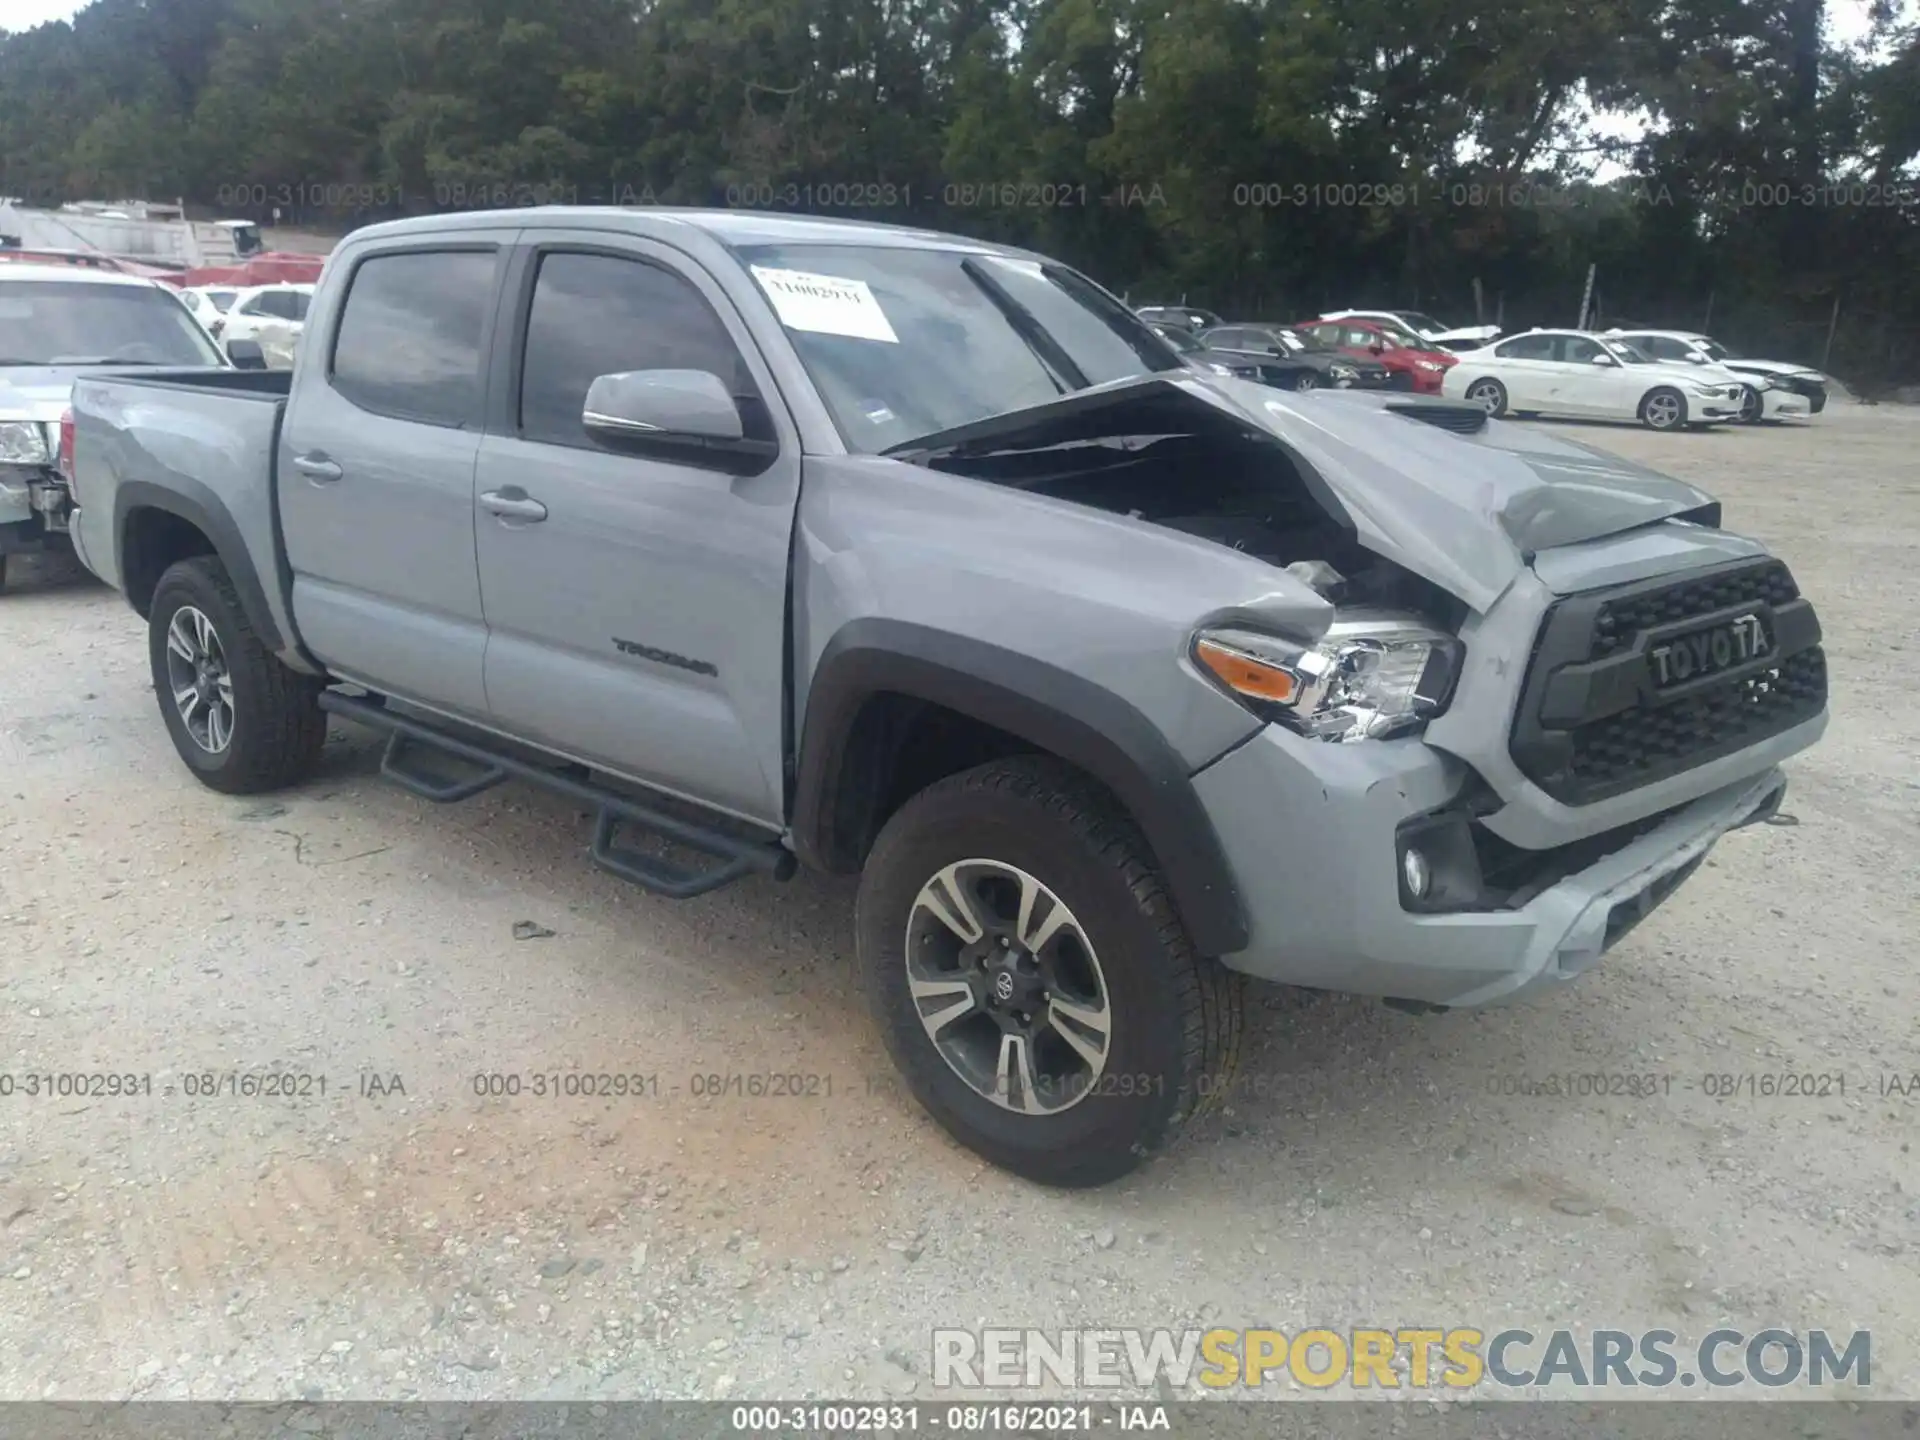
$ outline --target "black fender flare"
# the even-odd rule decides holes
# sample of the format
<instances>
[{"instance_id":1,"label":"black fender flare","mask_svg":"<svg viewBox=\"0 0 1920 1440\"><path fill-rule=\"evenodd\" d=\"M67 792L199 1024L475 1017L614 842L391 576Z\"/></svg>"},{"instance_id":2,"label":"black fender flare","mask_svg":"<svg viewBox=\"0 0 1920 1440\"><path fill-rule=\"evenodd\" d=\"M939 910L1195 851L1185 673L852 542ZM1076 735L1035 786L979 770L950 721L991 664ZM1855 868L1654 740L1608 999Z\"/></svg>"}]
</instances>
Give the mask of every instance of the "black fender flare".
<instances>
[{"instance_id":1,"label":"black fender flare","mask_svg":"<svg viewBox=\"0 0 1920 1440\"><path fill-rule=\"evenodd\" d=\"M799 858L814 868L845 873L860 864L835 837L835 807L852 727L869 698L888 692L934 703L998 728L1078 767L1109 788L1140 826L1197 949L1217 957L1247 948L1249 937L1246 915L1220 840L1193 786L1190 769L1155 725L1125 698L1057 666L984 641L903 621L866 617L848 622L825 645L810 685L796 772L791 834Z\"/></svg>"},{"instance_id":2,"label":"black fender flare","mask_svg":"<svg viewBox=\"0 0 1920 1440\"><path fill-rule=\"evenodd\" d=\"M190 477L173 476L166 487L143 481L123 481L114 498L113 531L116 569L125 587L128 573L126 547L130 518L135 510L153 509L168 513L195 526L208 539L231 580L249 623L268 650L279 653L286 647L248 549L227 507L211 489Z\"/></svg>"}]
</instances>

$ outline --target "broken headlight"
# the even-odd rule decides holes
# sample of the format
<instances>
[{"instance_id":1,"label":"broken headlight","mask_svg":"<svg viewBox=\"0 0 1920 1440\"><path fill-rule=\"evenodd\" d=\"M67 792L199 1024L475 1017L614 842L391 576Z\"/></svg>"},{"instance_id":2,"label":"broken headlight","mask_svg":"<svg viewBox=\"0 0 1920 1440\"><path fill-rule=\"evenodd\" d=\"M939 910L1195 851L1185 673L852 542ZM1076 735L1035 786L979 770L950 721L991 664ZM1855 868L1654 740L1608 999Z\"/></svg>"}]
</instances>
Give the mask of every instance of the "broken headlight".
<instances>
[{"instance_id":1,"label":"broken headlight","mask_svg":"<svg viewBox=\"0 0 1920 1440\"><path fill-rule=\"evenodd\" d=\"M1307 643L1242 628L1207 629L1194 637L1193 658L1199 668L1255 713L1307 736L1341 742L1408 734L1442 711L1451 697L1464 652L1459 640L1414 617L1393 612L1341 610L1321 638Z\"/></svg>"}]
</instances>

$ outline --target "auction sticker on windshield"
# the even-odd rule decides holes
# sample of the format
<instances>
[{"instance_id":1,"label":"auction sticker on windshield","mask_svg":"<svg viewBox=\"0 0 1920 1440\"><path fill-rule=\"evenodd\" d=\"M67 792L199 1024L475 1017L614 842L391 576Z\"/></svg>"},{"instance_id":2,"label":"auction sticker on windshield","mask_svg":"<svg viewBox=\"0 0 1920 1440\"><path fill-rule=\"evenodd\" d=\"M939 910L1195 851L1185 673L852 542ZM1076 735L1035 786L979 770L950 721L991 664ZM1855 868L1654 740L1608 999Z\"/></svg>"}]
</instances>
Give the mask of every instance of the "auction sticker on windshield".
<instances>
[{"instance_id":1,"label":"auction sticker on windshield","mask_svg":"<svg viewBox=\"0 0 1920 1440\"><path fill-rule=\"evenodd\" d=\"M782 323L790 329L898 344L898 337L866 282L846 278L756 265L751 267L752 273L770 299Z\"/></svg>"}]
</instances>

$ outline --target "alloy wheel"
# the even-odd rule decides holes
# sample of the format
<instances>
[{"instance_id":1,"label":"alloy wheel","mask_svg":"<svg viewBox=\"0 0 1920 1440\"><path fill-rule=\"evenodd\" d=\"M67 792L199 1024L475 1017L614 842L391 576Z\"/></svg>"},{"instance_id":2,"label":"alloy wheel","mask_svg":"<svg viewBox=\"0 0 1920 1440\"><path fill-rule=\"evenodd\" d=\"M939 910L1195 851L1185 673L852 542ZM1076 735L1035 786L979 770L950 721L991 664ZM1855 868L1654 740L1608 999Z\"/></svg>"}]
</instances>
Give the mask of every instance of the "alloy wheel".
<instances>
[{"instance_id":1,"label":"alloy wheel","mask_svg":"<svg viewBox=\"0 0 1920 1440\"><path fill-rule=\"evenodd\" d=\"M1112 1048L1113 1011L1108 989L1096 952L1076 916L1055 893L1028 872L995 860L973 858L946 865L921 888L908 914L905 955L908 983L916 1015L943 1060L972 1090L1006 1110L1030 1116L1067 1111L1096 1089Z\"/></svg>"},{"instance_id":2,"label":"alloy wheel","mask_svg":"<svg viewBox=\"0 0 1920 1440\"><path fill-rule=\"evenodd\" d=\"M166 658L169 684L175 706L189 735L200 748L210 754L224 753L232 741L234 724L233 684L223 649L211 620L193 605L180 606L168 624Z\"/></svg>"},{"instance_id":3,"label":"alloy wheel","mask_svg":"<svg viewBox=\"0 0 1920 1440\"><path fill-rule=\"evenodd\" d=\"M1677 396L1661 393L1650 397L1646 403L1646 414L1649 422L1655 429L1669 429L1679 425L1682 413L1681 402Z\"/></svg>"}]
</instances>

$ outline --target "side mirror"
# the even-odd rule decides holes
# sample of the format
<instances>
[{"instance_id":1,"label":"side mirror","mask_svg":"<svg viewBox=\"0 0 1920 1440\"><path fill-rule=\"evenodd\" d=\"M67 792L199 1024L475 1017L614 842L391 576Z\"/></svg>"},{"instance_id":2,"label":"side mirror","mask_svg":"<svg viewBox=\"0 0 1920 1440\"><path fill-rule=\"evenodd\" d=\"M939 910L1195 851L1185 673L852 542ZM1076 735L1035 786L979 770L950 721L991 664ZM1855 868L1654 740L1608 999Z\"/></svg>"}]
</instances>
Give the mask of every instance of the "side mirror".
<instances>
[{"instance_id":1,"label":"side mirror","mask_svg":"<svg viewBox=\"0 0 1920 1440\"><path fill-rule=\"evenodd\" d=\"M248 370L263 370L268 369L263 349L257 341L241 338L227 342L226 350L228 357L236 368Z\"/></svg>"},{"instance_id":2,"label":"side mirror","mask_svg":"<svg viewBox=\"0 0 1920 1440\"><path fill-rule=\"evenodd\" d=\"M1612 366L1616 363L1612 357L1604 353L1600 353L1593 356L1590 363L1597 366L1606 367Z\"/></svg>"},{"instance_id":3,"label":"side mirror","mask_svg":"<svg viewBox=\"0 0 1920 1440\"><path fill-rule=\"evenodd\" d=\"M707 371L662 369L603 374L591 383L583 406L582 423L589 436L607 449L654 454L742 474L756 474L775 458L777 447L772 441L748 439L739 403L719 376Z\"/></svg>"},{"instance_id":4,"label":"side mirror","mask_svg":"<svg viewBox=\"0 0 1920 1440\"><path fill-rule=\"evenodd\" d=\"M1710 363L1708 358L1703 352L1697 351L1691 351L1687 353L1687 358L1691 363L1703 365Z\"/></svg>"}]
</instances>

